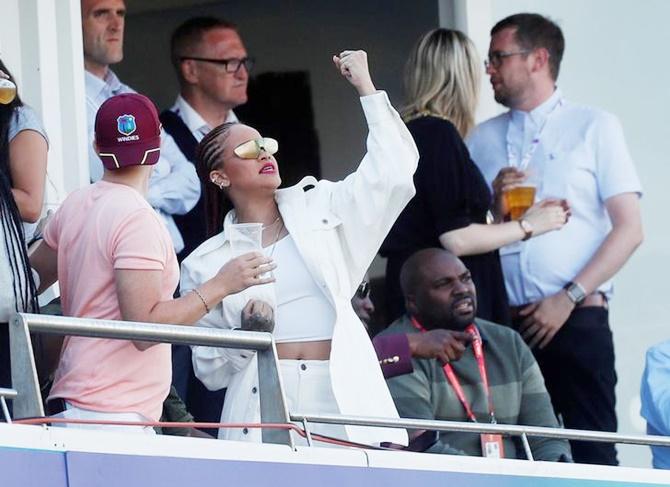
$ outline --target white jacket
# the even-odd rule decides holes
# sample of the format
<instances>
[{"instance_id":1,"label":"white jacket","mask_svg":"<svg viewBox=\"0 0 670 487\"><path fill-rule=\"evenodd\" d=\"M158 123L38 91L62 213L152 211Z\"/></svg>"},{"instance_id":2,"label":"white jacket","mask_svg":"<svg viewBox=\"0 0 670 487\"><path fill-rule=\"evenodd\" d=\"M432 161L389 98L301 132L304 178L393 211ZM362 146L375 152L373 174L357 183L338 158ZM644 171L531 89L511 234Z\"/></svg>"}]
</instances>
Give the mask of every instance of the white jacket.
<instances>
[{"instance_id":1,"label":"white jacket","mask_svg":"<svg viewBox=\"0 0 670 487\"><path fill-rule=\"evenodd\" d=\"M293 187L277 190L275 198L284 222L309 270L336 312L330 359L332 387L340 414L397 418L398 414L385 382L372 344L362 324L353 311L350 300L389 230L402 210L414 195L413 176L419 156L413 140L404 123L391 105L385 91L360 98L368 125L367 152L358 169L342 181L334 182L307 177ZM250 351L193 346L193 363L196 376L211 390L228 387L222 418L223 422L259 421L258 381L255 353ZM224 231L203 243L182 264L181 291L187 292L211 278L232 255L225 229L233 222L234 215L231 211L224 220ZM240 328L240 311L249 298L248 290L227 297L198 322L202 326L227 329ZM348 426L347 431L350 440L368 444L377 444L382 441L407 444L405 430ZM260 441L257 429L245 434L240 429L222 430L221 438L242 440L253 439Z\"/></svg>"}]
</instances>

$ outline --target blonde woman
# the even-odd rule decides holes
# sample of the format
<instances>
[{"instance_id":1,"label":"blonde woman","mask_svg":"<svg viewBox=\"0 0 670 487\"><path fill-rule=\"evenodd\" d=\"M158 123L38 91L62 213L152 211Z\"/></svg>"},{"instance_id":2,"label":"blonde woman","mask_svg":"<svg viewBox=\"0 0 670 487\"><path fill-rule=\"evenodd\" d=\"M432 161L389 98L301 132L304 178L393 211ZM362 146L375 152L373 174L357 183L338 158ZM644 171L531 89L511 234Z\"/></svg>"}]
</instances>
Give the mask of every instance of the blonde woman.
<instances>
[{"instance_id":1,"label":"blonde woman","mask_svg":"<svg viewBox=\"0 0 670 487\"><path fill-rule=\"evenodd\" d=\"M460 31L439 28L424 34L415 45L405 66L405 84L407 103L402 113L419 150L420 160L414 179L416 194L397 220L382 247L381 254L387 258L386 283L389 323L405 312L399 281L400 268L408 257L421 248L443 247L460 257L470 271L478 292L478 317L503 324L510 323L506 293L497 249L514 242L562 228L570 213L563 201L545 200L530 208L523 217L524 225L517 221L487 224L487 214L492 202L491 193L481 173L471 159L463 140L474 126L474 116L478 101L481 72L481 63L472 41Z\"/></svg>"}]
</instances>

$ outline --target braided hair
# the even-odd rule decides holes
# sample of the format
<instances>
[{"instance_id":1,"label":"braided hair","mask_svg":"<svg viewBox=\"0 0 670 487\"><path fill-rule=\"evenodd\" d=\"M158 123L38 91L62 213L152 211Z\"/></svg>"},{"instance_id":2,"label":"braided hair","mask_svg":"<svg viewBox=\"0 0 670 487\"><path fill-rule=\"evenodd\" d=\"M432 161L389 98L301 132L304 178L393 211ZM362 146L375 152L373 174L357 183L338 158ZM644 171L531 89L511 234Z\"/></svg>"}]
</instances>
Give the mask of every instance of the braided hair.
<instances>
[{"instance_id":1,"label":"braided hair","mask_svg":"<svg viewBox=\"0 0 670 487\"><path fill-rule=\"evenodd\" d=\"M0 105L0 230L4 238L4 242L0 244L4 245L7 254L10 271L13 278L13 290L16 312L39 312L36 288L28 258L22 220L12 193L12 178L10 170L9 151L9 127L17 109L24 105L18 95L11 103L6 105ZM0 61L0 69L10 76L10 80L14 81L1 59Z\"/></svg>"},{"instance_id":2,"label":"braided hair","mask_svg":"<svg viewBox=\"0 0 670 487\"><path fill-rule=\"evenodd\" d=\"M225 141L229 135L231 127L238 124L238 122L228 122L220 125L211 130L200 142L196 148L196 170L203 188L207 238L217 234L221 231L225 215L233 206L226 194L211 181L210 176L211 171L222 167Z\"/></svg>"}]
</instances>

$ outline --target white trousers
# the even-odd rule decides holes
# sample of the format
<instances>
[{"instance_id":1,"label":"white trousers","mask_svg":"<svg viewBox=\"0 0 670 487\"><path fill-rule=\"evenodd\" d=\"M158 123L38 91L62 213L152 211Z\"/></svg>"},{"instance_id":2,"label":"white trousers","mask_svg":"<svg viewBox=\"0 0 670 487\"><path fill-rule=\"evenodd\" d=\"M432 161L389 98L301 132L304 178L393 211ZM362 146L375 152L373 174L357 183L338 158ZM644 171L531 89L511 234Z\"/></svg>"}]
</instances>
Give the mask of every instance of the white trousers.
<instances>
[{"instance_id":1,"label":"white trousers","mask_svg":"<svg viewBox=\"0 0 670 487\"><path fill-rule=\"evenodd\" d=\"M112 413L89 410L77 407L66 401L65 402L66 410L50 417L59 418L110 421L147 421L147 418L138 413ZM155 435L156 433L152 427L146 426L116 425L81 424L59 423L55 423L54 426L59 427L82 429L104 430L114 432L138 434Z\"/></svg>"},{"instance_id":2,"label":"white trousers","mask_svg":"<svg viewBox=\"0 0 670 487\"><path fill-rule=\"evenodd\" d=\"M288 410L293 413L310 414L316 415L321 414L339 414L337 403L332 390L329 367L329 361L317 360L279 360L280 368ZM312 423L308 423L310 432L346 440L347 436L345 428L340 425L335 425ZM307 445L306 440L292 431L293 437L296 445ZM335 446L331 444L315 441L313 445L322 447Z\"/></svg>"}]
</instances>

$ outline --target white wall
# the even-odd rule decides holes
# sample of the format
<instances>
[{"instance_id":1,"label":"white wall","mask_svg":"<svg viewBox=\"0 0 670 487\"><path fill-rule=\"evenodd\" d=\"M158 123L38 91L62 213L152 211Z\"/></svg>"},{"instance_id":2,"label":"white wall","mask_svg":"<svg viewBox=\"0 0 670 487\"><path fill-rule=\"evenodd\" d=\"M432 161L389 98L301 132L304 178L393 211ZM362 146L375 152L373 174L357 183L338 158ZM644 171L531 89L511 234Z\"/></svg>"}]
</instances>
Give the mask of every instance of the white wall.
<instances>
[{"instance_id":1,"label":"white wall","mask_svg":"<svg viewBox=\"0 0 670 487\"><path fill-rule=\"evenodd\" d=\"M670 105L668 49L670 45L670 31L666 22L670 15L670 2L663 0L649 0L634 2L623 0L564 0L560 2L548 0L498 0L491 2L495 21L510 14L527 11L548 15L562 26L566 40L566 50L558 83L569 99L601 107L617 115L623 124L628 145L638 169L645 193L642 202L646 238L644 243L616 279L616 292L612 305L612 324L614 331L619 383L617 391L620 433L644 433L644 428L639 415L638 391L646 347L670 337L667 320L670 315L670 300L667 294L667 273L670 268L670 252L667 208L670 202L667 186L670 180L667 147L670 125L668 109ZM619 447L621 461L627 465L649 465L650 456L646 447Z\"/></svg>"},{"instance_id":2,"label":"white wall","mask_svg":"<svg viewBox=\"0 0 670 487\"><path fill-rule=\"evenodd\" d=\"M83 84L83 68L79 0L2 0L3 14L0 18L0 55L16 78L22 100L33 107L40 115L49 137L48 176L45 197L45 207L56 207L68 192L88 182L88 165L86 161L85 138L77 135L86 133Z\"/></svg>"}]
</instances>

